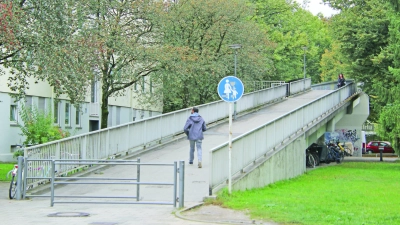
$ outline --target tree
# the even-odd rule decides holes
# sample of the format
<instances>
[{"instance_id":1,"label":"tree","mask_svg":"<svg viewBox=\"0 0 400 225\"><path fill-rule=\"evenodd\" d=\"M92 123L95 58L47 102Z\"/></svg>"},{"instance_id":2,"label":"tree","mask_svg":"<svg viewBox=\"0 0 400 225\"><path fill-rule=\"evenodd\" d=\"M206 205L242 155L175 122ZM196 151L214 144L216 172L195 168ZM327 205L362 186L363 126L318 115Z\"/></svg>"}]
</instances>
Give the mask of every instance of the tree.
<instances>
[{"instance_id":1,"label":"tree","mask_svg":"<svg viewBox=\"0 0 400 225\"><path fill-rule=\"evenodd\" d=\"M321 81L325 82L335 80L337 80L338 76L338 74L342 73L344 74L346 79L351 77L347 77L347 74L351 75L350 65L346 63L347 61L341 53L340 48L340 43L336 42L333 42L331 46L332 46L331 49L326 49L324 54L323 54L320 62L321 70Z\"/></svg>"},{"instance_id":2,"label":"tree","mask_svg":"<svg viewBox=\"0 0 400 225\"><path fill-rule=\"evenodd\" d=\"M379 118L379 127L378 134L382 137L386 139L391 141L396 149L399 149L400 145L400 118L399 114L400 106L400 101L398 97L400 94L400 49L399 45L400 41L400 19L399 4L393 4L393 8L394 10L390 17L389 36L390 34L389 44L387 50L388 50L385 54L381 54L380 57L390 57L393 61L393 66L389 66L389 70L393 77L394 83L393 87L389 90L385 90L386 95L391 96L390 100L387 105L383 107Z\"/></svg>"},{"instance_id":3,"label":"tree","mask_svg":"<svg viewBox=\"0 0 400 225\"><path fill-rule=\"evenodd\" d=\"M400 105L398 101L396 102L383 107L381 114L380 112L378 131L377 130L378 135L386 140L389 140L394 145L395 149L399 149L400 145L400 114L399 116Z\"/></svg>"},{"instance_id":4,"label":"tree","mask_svg":"<svg viewBox=\"0 0 400 225\"><path fill-rule=\"evenodd\" d=\"M3 49L0 52L0 64L3 64L10 58L19 50L16 46L18 45L16 36L15 31L15 27L18 22L16 20L15 11L13 11L13 7L12 2L1 2L0 5L0 47Z\"/></svg>"},{"instance_id":5,"label":"tree","mask_svg":"<svg viewBox=\"0 0 400 225\"><path fill-rule=\"evenodd\" d=\"M398 0L391 0L389 1L395 11L398 12L400 9L400 1Z\"/></svg>"},{"instance_id":6,"label":"tree","mask_svg":"<svg viewBox=\"0 0 400 225\"><path fill-rule=\"evenodd\" d=\"M62 1L53 0L41 1L26 0L21 2L17 11L22 11L27 15L25 19L31 23L20 25L19 30L27 29L28 32L21 32L29 37L22 42L30 48L23 48L23 56L12 56L14 62L6 65L17 69L10 79L10 89L17 91L22 95L29 86L25 79L30 76L42 80L47 80L54 89L56 95L67 94L73 104L82 102L92 81L97 80L101 85L101 128L107 127L108 111L108 97L124 95L124 90L155 71L158 63L155 57L159 43L156 29L152 21L157 8L163 7L162 2L147 0L99 0L77 1L70 0ZM9 1L15 5L16 1Z\"/></svg>"},{"instance_id":7,"label":"tree","mask_svg":"<svg viewBox=\"0 0 400 225\"><path fill-rule=\"evenodd\" d=\"M34 33L34 29L30 20L23 8L24 1L5 0L0 3L0 45L1 49L0 54L0 75L4 75L3 67L11 69L11 73L15 77L11 77L9 85L13 91L17 90L16 86L21 86L20 94L25 92L21 89L24 89L27 83L25 78L33 68L29 61L26 53L36 45L32 42L31 38ZM15 86L11 85L14 81Z\"/></svg>"},{"instance_id":8,"label":"tree","mask_svg":"<svg viewBox=\"0 0 400 225\"><path fill-rule=\"evenodd\" d=\"M327 23L319 17L314 16L309 12L303 9L296 3L292 1L278 0L253 0L252 2L257 6L256 13L253 19L263 26L270 35L270 39L276 44L273 55L274 66L279 80L290 80L299 78L303 78L303 60L304 52L302 47L307 46L306 56L307 74L313 79L313 82L320 82L320 68L319 63L323 52L330 47L330 38L327 31Z\"/></svg>"},{"instance_id":9,"label":"tree","mask_svg":"<svg viewBox=\"0 0 400 225\"><path fill-rule=\"evenodd\" d=\"M100 72L96 78L101 80L102 90L102 103L101 107L102 115L101 128L107 127L108 109L108 97L122 94L125 89L130 86L141 80L141 78L149 75L156 70L157 62L155 59L156 52L156 48L159 43L152 18L158 5L149 0L134 0L124 1L91 1L85 8L85 16L97 15L86 21L87 28L83 34L90 34L93 38L93 44L97 50L91 54L96 55L97 59L89 60L96 69Z\"/></svg>"},{"instance_id":10,"label":"tree","mask_svg":"<svg viewBox=\"0 0 400 225\"><path fill-rule=\"evenodd\" d=\"M357 80L365 82L364 89L371 97L371 109L370 120L375 121L379 118L379 114L383 106L388 102L390 95L385 94L386 90L390 89L395 85L393 78L388 69L393 63L393 60L387 57L387 50L389 39L389 15L391 11L388 3L381 0L349 1L330 0L330 4L342 10L341 13L332 18L333 39L339 43L341 47L340 50L344 64L351 65L349 69L352 72L351 77Z\"/></svg>"},{"instance_id":11,"label":"tree","mask_svg":"<svg viewBox=\"0 0 400 225\"><path fill-rule=\"evenodd\" d=\"M228 46L232 44L241 44L242 48L238 50L237 61L237 76L244 81L249 80L261 80L270 78L268 72L271 68L267 55L267 51L270 44L266 38L268 36L255 23L247 19L251 15L251 10L244 0L182 0L169 6L160 19L163 49L163 54L158 56L163 68L158 73L163 85L164 112L202 104L219 99L216 89L219 80L225 76L234 74L234 57L235 51Z\"/></svg>"},{"instance_id":12,"label":"tree","mask_svg":"<svg viewBox=\"0 0 400 225\"><path fill-rule=\"evenodd\" d=\"M324 0L332 6L343 10L340 14L334 17L333 26L335 33L335 39L339 41L342 47L340 51L346 58L350 64L355 78L365 83L365 90L371 97L371 111L370 120L379 122L378 135L385 139L392 141L397 149L400 145L399 135L400 129L398 113L400 102L398 98L400 91L399 85L400 81L400 60L399 48L400 38L399 1L395 0L388 1L376 0Z\"/></svg>"}]
</instances>

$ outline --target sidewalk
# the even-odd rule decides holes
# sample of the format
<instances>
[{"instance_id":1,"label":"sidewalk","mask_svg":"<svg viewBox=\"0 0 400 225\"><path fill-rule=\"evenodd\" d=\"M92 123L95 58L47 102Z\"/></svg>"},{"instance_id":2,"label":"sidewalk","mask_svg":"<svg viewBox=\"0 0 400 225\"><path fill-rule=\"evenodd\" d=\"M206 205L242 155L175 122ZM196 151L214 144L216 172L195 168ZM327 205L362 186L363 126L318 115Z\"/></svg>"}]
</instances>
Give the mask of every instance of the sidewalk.
<instances>
[{"instance_id":1,"label":"sidewalk","mask_svg":"<svg viewBox=\"0 0 400 225\"><path fill-rule=\"evenodd\" d=\"M344 160L346 162L380 162L380 157L369 157L363 156L365 157L345 157ZM382 157L382 161L385 162L394 162L400 159L397 157Z\"/></svg>"},{"instance_id":2,"label":"sidewalk","mask_svg":"<svg viewBox=\"0 0 400 225\"><path fill-rule=\"evenodd\" d=\"M0 198L1 224L9 225L10 224L30 225L49 224L65 225L96 224L109 225L118 224L149 224L160 225L169 224L184 225L188 224L193 225L199 225L205 223L187 221L176 217L173 213L174 210L172 206L140 205L129 205L117 204L113 205L101 204L60 204L50 208L50 200L47 198L35 198L31 200L22 200L20 201L8 199L8 191L9 183L0 182ZM49 215L57 213L58 217L49 217ZM78 217L83 214L88 214L88 216Z\"/></svg>"}]
</instances>

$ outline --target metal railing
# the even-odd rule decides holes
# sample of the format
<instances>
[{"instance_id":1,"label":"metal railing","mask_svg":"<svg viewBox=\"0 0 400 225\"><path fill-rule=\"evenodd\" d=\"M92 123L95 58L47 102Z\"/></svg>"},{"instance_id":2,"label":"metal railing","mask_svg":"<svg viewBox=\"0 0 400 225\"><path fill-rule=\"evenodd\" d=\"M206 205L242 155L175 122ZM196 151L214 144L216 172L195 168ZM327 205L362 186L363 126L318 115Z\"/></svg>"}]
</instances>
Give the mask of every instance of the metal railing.
<instances>
[{"instance_id":1,"label":"metal railing","mask_svg":"<svg viewBox=\"0 0 400 225\"><path fill-rule=\"evenodd\" d=\"M312 85L311 88L313 90L333 90L337 89L337 81L327 81L329 82L325 82L317 84ZM350 84L354 83L354 80L352 79L348 79L350 80L346 80L346 83Z\"/></svg>"},{"instance_id":2,"label":"metal railing","mask_svg":"<svg viewBox=\"0 0 400 225\"><path fill-rule=\"evenodd\" d=\"M295 81L289 83L289 95L293 95L304 91L308 89L311 85L311 78L305 78L307 79L303 79Z\"/></svg>"},{"instance_id":3,"label":"metal railing","mask_svg":"<svg viewBox=\"0 0 400 225\"><path fill-rule=\"evenodd\" d=\"M41 160L23 159L20 155L19 161L23 169L17 172L21 173L17 176L23 178L23 182L17 182L17 199L21 198L21 194L24 199L28 197L49 197L51 207L56 203L67 203L106 204L144 204L167 205L172 205L176 208L176 202L179 201L179 208L184 207L184 184L185 164L184 160L179 162L179 169L176 160L173 164L149 163L141 163L139 158L136 160L105 160L101 161L97 160ZM136 196L127 195L123 196L109 195L55 195L55 185L131 185L136 186ZM131 177L128 172L120 177L116 176L112 177L89 177L85 176L75 177L64 177L57 173L57 169L63 165L80 165L80 167L91 168L98 166L136 166L136 177ZM154 185L173 186L172 197L172 201L140 201L140 185ZM173 167L172 176L173 180L170 182L141 182L141 166L160 166ZM27 194L28 180L50 180L50 195L39 195ZM51 164L47 174L42 176L22 176L22 170L26 175L30 164L35 162L43 162ZM106 199L109 201L76 201L76 199ZM60 200L56 201L55 198L66 199L64 198L75 199L72 201ZM124 201L111 201L108 199L121 199ZM126 201L126 199L134 199L137 201ZM179 187L178 197L177 198L178 185ZM179 183L178 180L178 172L179 174Z\"/></svg>"},{"instance_id":4,"label":"metal railing","mask_svg":"<svg viewBox=\"0 0 400 225\"><path fill-rule=\"evenodd\" d=\"M259 159L273 152L276 147L281 145L293 135L299 132L304 132L305 128L312 126L314 121L322 115L334 109L343 102L355 92L355 85L351 83L342 88L328 94L310 103L291 111L272 121L262 125L252 130L233 139L231 147L232 157L232 172L231 177L243 171L247 167L251 165ZM211 170L209 180L210 194L220 185L225 184L228 179L228 167L226 161L229 149L227 142L210 150L210 160Z\"/></svg>"},{"instance_id":5,"label":"metal railing","mask_svg":"<svg viewBox=\"0 0 400 225\"><path fill-rule=\"evenodd\" d=\"M334 90L336 88L337 82L335 81L329 81L331 82L326 82L313 85L312 85L311 89L314 90Z\"/></svg>"},{"instance_id":6,"label":"metal railing","mask_svg":"<svg viewBox=\"0 0 400 225\"><path fill-rule=\"evenodd\" d=\"M286 82L284 81L243 81L243 83L246 87L245 91L247 92L251 92L265 89L269 88L286 84Z\"/></svg>"}]
</instances>

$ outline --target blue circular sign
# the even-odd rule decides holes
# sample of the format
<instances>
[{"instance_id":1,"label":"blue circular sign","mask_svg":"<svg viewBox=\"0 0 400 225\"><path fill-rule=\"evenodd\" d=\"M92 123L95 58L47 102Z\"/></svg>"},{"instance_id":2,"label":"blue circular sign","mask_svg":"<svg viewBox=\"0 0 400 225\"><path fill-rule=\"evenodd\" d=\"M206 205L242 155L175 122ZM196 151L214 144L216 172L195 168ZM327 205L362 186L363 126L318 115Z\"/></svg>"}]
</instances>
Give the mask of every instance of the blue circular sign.
<instances>
[{"instance_id":1,"label":"blue circular sign","mask_svg":"<svg viewBox=\"0 0 400 225\"><path fill-rule=\"evenodd\" d=\"M234 76L228 76L226 77L225 77L219 82L217 90L219 95L221 99L227 102L235 102L239 100L242 96L244 92L244 86L241 80L238 78Z\"/></svg>"}]
</instances>

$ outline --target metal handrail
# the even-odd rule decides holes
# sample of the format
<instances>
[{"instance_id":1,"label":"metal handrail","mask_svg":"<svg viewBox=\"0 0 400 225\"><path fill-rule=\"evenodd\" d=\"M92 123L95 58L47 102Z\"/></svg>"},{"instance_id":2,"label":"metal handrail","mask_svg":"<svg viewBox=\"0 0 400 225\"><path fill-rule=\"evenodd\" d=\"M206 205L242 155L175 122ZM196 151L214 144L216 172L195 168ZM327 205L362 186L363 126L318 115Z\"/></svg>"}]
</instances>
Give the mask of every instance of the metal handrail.
<instances>
[{"instance_id":1,"label":"metal handrail","mask_svg":"<svg viewBox=\"0 0 400 225\"><path fill-rule=\"evenodd\" d=\"M231 147L233 152L241 159L232 164L232 176L241 172L245 168L254 163L259 158L264 156L277 146L281 145L285 140L307 127L309 123L320 117L327 112L335 108L355 93L355 84L351 82L344 87L327 94L305 105L299 107L277 118L273 121L261 125L233 139ZM228 147L228 142L226 142L210 150L210 162L211 168L209 185L210 192L221 184L225 183L228 178L228 169L225 164ZM256 140L258 134L264 134L261 139L257 139L257 145L248 143L246 141ZM292 127L284 126L286 124L294 124ZM284 127L285 133L281 128Z\"/></svg>"}]
</instances>

